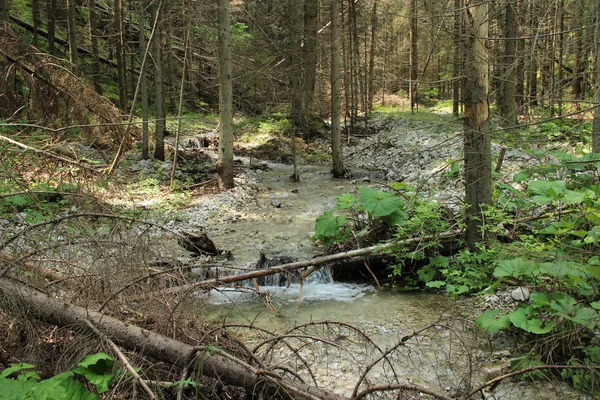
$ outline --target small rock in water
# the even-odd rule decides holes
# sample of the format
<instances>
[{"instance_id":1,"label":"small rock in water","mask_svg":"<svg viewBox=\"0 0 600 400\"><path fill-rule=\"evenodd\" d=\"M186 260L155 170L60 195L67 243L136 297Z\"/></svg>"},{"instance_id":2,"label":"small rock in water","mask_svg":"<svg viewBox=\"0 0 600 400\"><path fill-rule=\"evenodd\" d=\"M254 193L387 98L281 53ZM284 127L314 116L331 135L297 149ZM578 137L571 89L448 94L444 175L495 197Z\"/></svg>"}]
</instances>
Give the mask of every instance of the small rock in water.
<instances>
[{"instance_id":1,"label":"small rock in water","mask_svg":"<svg viewBox=\"0 0 600 400\"><path fill-rule=\"evenodd\" d=\"M530 290L526 287L518 287L511 292L511 298L516 301L523 302L529 300L530 294Z\"/></svg>"},{"instance_id":2,"label":"small rock in water","mask_svg":"<svg viewBox=\"0 0 600 400\"><path fill-rule=\"evenodd\" d=\"M280 200L273 200L271 203L274 207L278 208L282 208L281 207L282 204Z\"/></svg>"}]
</instances>

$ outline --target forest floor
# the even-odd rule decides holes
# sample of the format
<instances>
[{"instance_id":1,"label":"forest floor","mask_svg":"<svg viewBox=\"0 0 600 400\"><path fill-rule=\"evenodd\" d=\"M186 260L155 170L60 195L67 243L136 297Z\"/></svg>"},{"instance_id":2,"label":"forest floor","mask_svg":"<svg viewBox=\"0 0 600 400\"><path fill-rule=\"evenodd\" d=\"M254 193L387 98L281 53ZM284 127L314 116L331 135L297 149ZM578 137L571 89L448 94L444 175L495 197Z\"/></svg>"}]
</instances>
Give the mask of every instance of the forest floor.
<instances>
[{"instance_id":1,"label":"forest floor","mask_svg":"<svg viewBox=\"0 0 600 400\"><path fill-rule=\"evenodd\" d=\"M346 179L333 179L330 172L327 128L307 141L298 139L300 182L291 182L290 141L285 134L285 122L277 118L240 120L236 126L236 188L220 192L216 187L215 171L217 124L216 118L192 117L182 120L180 153L175 190L168 190L172 161L140 160L138 148L127 153L121 162L115 180L105 185L106 190L95 188L103 205L110 207L119 214L156 223L171 232L204 231L227 256L194 256L179 246L171 234L149 232L150 228L122 226L115 223L105 231L122 233L113 235L119 246L107 254L104 243L95 239L102 231L83 227L70 232L58 224L56 233L49 228L38 235L31 228L33 214L26 209L0 221L0 229L6 235L27 233L11 247L15 254L36 254L32 251L43 239L49 250L69 241L64 235L90 236L90 243L98 245L98 249L79 249L70 253L53 253L53 257L66 257L67 265L86 264L96 258L102 275L115 280L113 290L135 277L118 277L124 264L137 266L143 274L158 261L173 260L192 267L201 278L254 269L262 253L271 259L309 259L328 250L313 239L316 217L336 206L337 197L346 193L356 194L361 186L382 189L392 182L402 181L414 187L426 198L445 204L451 214L462 212L463 189L461 179L462 151L461 122L449 114L431 110L423 113L377 112L366 126L355 129L353 134L345 136L344 153L345 168L352 174ZM309 324L302 333L326 338L342 347L318 349L312 353L310 366L320 385L346 395L352 391L361 371L377 353L377 349L396 345L404 337L427 327L422 336L416 335L412 344L394 352L389 358L398 361L391 376L385 367L374 367L368 378L373 382L390 381L399 377L409 382L435 388L450 395L458 390L465 376L481 383L509 369L511 351L518 341L514 335L501 333L494 336L492 349L472 327L472 321L486 308L498 306L512 308L521 300L511 287L485 296L451 298L440 292L403 294L391 286L377 292L370 274L364 273L364 285L326 285L301 288L296 284L286 294L276 293L271 304L280 309L276 312L259 302L204 305L199 313L204 322L230 323L233 308L241 312L240 320L253 326L265 317L268 328L284 332L294 330L298 325ZM528 149L508 147L501 130L494 132L493 159L497 160L502 148L506 149L502 167L495 177L498 181L514 183L513 176L527 166L539 164L544 156ZM507 381L496 388L497 398L581 398L562 384L541 385ZM103 155L82 144L65 145L76 157L106 162ZM279 347L277 351L261 355L273 362L289 361L289 351ZM87 210L76 204L51 216L58 219ZM254 332L236 333L254 345L264 340ZM318 329L313 324L317 320L337 320ZM304 367L296 365L297 372L311 379ZM548 143L545 148L564 148L566 144ZM294 301L300 297L304 304L297 308ZM172 136L166 140L172 148L175 140ZM168 128L173 133L177 127L173 122ZM157 316L164 315L159 306L155 311ZM224 303L222 297L209 302ZM352 329L338 324L352 323Z\"/></svg>"}]
</instances>

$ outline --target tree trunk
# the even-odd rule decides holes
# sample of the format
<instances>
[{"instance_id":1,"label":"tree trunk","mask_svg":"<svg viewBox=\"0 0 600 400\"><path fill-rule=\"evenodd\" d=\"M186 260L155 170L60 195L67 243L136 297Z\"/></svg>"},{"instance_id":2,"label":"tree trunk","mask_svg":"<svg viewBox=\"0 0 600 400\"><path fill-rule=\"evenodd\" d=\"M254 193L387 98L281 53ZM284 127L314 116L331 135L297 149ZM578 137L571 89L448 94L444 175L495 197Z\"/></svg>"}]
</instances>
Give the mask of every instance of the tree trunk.
<instances>
[{"instance_id":1,"label":"tree trunk","mask_svg":"<svg viewBox=\"0 0 600 400\"><path fill-rule=\"evenodd\" d=\"M600 4L596 2L596 24L594 45L595 51L595 68L596 66L595 77L596 88L595 95L595 104L593 126L593 132L592 151L595 153L600 153Z\"/></svg>"},{"instance_id":2,"label":"tree trunk","mask_svg":"<svg viewBox=\"0 0 600 400\"><path fill-rule=\"evenodd\" d=\"M491 150L488 93L489 87L488 64L486 46L486 39L488 35L488 7L487 2L479 0L467 0L465 24L466 28L465 47L467 51L465 63L464 94L465 111L464 126L465 199L466 209L466 243L470 248L474 248L476 243L483 239L482 224L483 216L486 206L490 205L492 197L491 164Z\"/></svg>"},{"instance_id":3,"label":"tree trunk","mask_svg":"<svg viewBox=\"0 0 600 400\"><path fill-rule=\"evenodd\" d=\"M231 46L230 17L230 5L229 0L217 0L218 14L218 41L219 63L219 121L220 123L217 167L219 188L228 189L234 187L233 154L233 127L232 94L232 73Z\"/></svg>"},{"instance_id":4,"label":"tree trunk","mask_svg":"<svg viewBox=\"0 0 600 400\"><path fill-rule=\"evenodd\" d=\"M92 62L91 69L92 67L92 79L95 91L100 94L102 94L102 86L101 84L102 78L100 74L100 62L99 58L98 35L96 4L96 0L88 0L88 6L90 33L90 38Z\"/></svg>"},{"instance_id":5,"label":"tree trunk","mask_svg":"<svg viewBox=\"0 0 600 400\"><path fill-rule=\"evenodd\" d=\"M291 107L292 131L291 143L293 168L293 172L291 178L294 181L299 181L299 178L296 161L296 138L298 134L303 134L302 129L304 125L305 111L303 88L302 35L304 19L303 16L303 0L291 0L289 4L289 27L290 31L289 38L289 74L290 90L289 94Z\"/></svg>"},{"instance_id":6,"label":"tree trunk","mask_svg":"<svg viewBox=\"0 0 600 400\"><path fill-rule=\"evenodd\" d=\"M165 157L164 142L165 123L164 98L163 66L162 45L162 23L159 18L156 24L156 27L152 43L154 66L155 116L155 139L154 158L158 160L164 161ZM162 2L158 2L158 5L152 2L152 20L156 21L162 7Z\"/></svg>"},{"instance_id":7,"label":"tree trunk","mask_svg":"<svg viewBox=\"0 0 600 400\"><path fill-rule=\"evenodd\" d=\"M506 128L511 128L517 125L516 91L517 79L516 67L517 59L517 23L514 3L507 3L505 11L504 32L504 38L505 42L504 55L502 62L502 81L501 85L502 89L501 111L503 126Z\"/></svg>"},{"instance_id":8,"label":"tree trunk","mask_svg":"<svg viewBox=\"0 0 600 400\"><path fill-rule=\"evenodd\" d=\"M72 68L76 67L78 55L77 52L77 37L75 16L76 10L75 4L76 0L67 0L68 4L68 34L70 63L72 64Z\"/></svg>"},{"instance_id":9,"label":"tree trunk","mask_svg":"<svg viewBox=\"0 0 600 400\"><path fill-rule=\"evenodd\" d=\"M41 22L40 13L40 0L32 0L32 20L34 29L33 30L33 42L35 47L38 47L39 43L38 42L38 31L40 27ZM2 1L6 1L8 0L4 0Z\"/></svg>"},{"instance_id":10,"label":"tree trunk","mask_svg":"<svg viewBox=\"0 0 600 400\"><path fill-rule=\"evenodd\" d=\"M260 370L249 365L245 367L217 353L209 355L207 350L193 346L143 328L119 320L104 314L66 303L7 278L0 278L0 294L11 299L11 304L18 303L29 315L46 323L75 330L90 331L86 322L90 321L98 330L125 348L184 369L194 366L205 376L221 380L226 384L244 388L253 393L265 391L265 396L274 396L282 391L293 394L296 398L342 399L341 397L330 392L303 384L277 377L269 378L272 374L261 374Z\"/></svg>"},{"instance_id":11,"label":"tree trunk","mask_svg":"<svg viewBox=\"0 0 600 400\"><path fill-rule=\"evenodd\" d=\"M339 21L340 17L339 10L339 0L331 0L331 91L332 95L331 104L332 109L331 114L331 136L332 158L333 167L332 172L334 177L339 178L344 177L344 171L341 148L340 105L341 96L340 89L340 36Z\"/></svg>"},{"instance_id":12,"label":"tree trunk","mask_svg":"<svg viewBox=\"0 0 600 400\"><path fill-rule=\"evenodd\" d=\"M455 116L459 116L460 98L460 88L462 84L462 79L460 79L461 73L461 63L462 39L462 26L461 22L462 18L462 14L463 0L454 0L454 19L453 34L454 38L453 73L453 113Z\"/></svg>"},{"instance_id":13,"label":"tree trunk","mask_svg":"<svg viewBox=\"0 0 600 400\"><path fill-rule=\"evenodd\" d=\"M560 15L559 18L559 34L558 41L559 39L558 48L558 88L557 92L558 104L558 114L559 116L563 114L563 96L564 74L563 68L564 56L564 49L565 45L564 34L565 27L564 18L565 13L564 4L564 0L559 0L558 6Z\"/></svg>"},{"instance_id":14,"label":"tree trunk","mask_svg":"<svg viewBox=\"0 0 600 400\"><path fill-rule=\"evenodd\" d=\"M584 31L585 23L584 19L586 3L585 1L575 2L576 13L577 13L574 19L576 30L575 34L574 57L573 69L574 77L572 89L573 93L573 98L576 100L583 100L583 89L586 54L584 50ZM579 108L579 103L577 103L577 104Z\"/></svg>"},{"instance_id":15,"label":"tree trunk","mask_svg":"<svg viewBox=\"0 0 600 400\"><path fill-rule=\"evenodd\" d=\"M119 97L119 107L122 111L127 109L127 90L125 73L126 67L124 55L123 9L122 0L114 0L113 7L113 17L115 40L115 46L117 66Z\"/></svg>"},{"instance_id":16,"label":"tree trunk","mask_svg":"<svg viewBox=\"0 0 600 400\"><path fill-rule=\"evenodd\" d=\"M418 41L417 26L417 0L409 0L409 16L410 20L409 29L410 55L409 53L410 73L409 92L411 113L415 112L415 107L418 111L418 97L417 90L418 68L418 51L417 45Z\"/></svg>"},{"instance_id":17,"label":"tree trunk","mask_svg":"<svg viewBox=\"0 0 600 400\"><path fill-rule=\"evenodd\" d=\"M143 63L140 69L140 73L141 77L140 82L140 88L142 115L142 151L141 158L145 160L149 158L149 127L148 120L149 116L148 103L148 95L146 67L146 63ZM141 0L138 3L138 24L139 46L139 59L143 60L145 56L147 44L146 45L145 26L145 2Z\"/></svg>"},{"instance_id":18,"label":"tree trunk","mask_svg":"<svg viewBox=\"0 0 600 400\"><path fill-rule=\"evenodd\" d=\"M9 8L9 0L0 0L0 20L4 23L8 23L10 19Z\"/></svg>"},{"instance_id":19,"label":"tree trunk","mask_svg":"<svg viewBox=\"0 0 600 400\"><path fill-rule=\"evenodd\" d=\"M56 50L55 47L55 42L56 20L57 4L57 0L47 0L47 14L48 36L48 50L50 54L55 55Z\"/></svg>"},{"instance_id":20,"label":"tree trunk","mask_svg":"<svg viewBox=\"0 0 600 400\"><path fill-rule=\"evenodd\" d=\"M302 64L303 79L302 90L303 100L300 104L303 106L301 122L302 122L301 130L307 138L310 133L311 129L311 123L312 107L316 81L316 77L318 53L318 29L317 25L319 6L319 0L305 0L304 5L304 35L302 51L303 51Z\"/></svg>"},{"instance_id":21,"label":"tree trunk","mask_svg":"<svg viewBox=\"0 0 600 400\"><path fill-rule=\"evenodd\" d=\"M368 118L372 109L373 105L374 93L374 74L376 41L377 23L377 16L378 0L373 0L373 5L371 17L371 39L369 57L369 67L367 79L367 92L366 117Z\"/></svg>"}]
</instances>

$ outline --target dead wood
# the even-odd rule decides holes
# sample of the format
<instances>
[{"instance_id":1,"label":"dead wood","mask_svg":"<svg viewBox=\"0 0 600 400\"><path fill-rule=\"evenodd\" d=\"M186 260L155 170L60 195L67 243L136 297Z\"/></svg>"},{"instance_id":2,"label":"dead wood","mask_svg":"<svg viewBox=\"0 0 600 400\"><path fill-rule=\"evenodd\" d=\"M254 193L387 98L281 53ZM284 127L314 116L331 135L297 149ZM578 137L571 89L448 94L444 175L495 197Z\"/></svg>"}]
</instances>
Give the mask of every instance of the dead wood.
<instances>
[{"instance_id":1,"label":"dead wood","mask_svg":"<svg viewBox=\"0 0 600 400\"><path fill-rule=\"evenodd\" d=\"M195 289L212 287L270 275L278 273L287 272L306 267L323 265L335 261L342 260L354 257L359 257L379 251L383 251L393 246L411 245L417 243L440 239L445 239L458 237L462 234L462 230L455 230L432 236L428 236L406 239L344 252L315 258L308 260L294 262L268 268L220 278L214 278L166 289L159 291L162 293L179 293Z\"/></svg>"},{"instance_id":2,"label":"dead wood","mask_svg":"<svg viewBox=\"0 0 600 400\"><path fill-rule=\"evenodd\" d=\"M284 396L289 398L318 399L343 399L342 397L330 392L284 378L270 371L254 367L218 349L214 355L214 348L209 352L205 347L196 347L103 314L74 305L69 304L28 287L17 281L0 277L0 293L16 302L32 316L44 322L61 327L73 329L89 330L88 321L108 337L117 342L124 348L142 353L164 362L183 368L195 364L200 373L208 377L219 379L226 384L244 388L250 391L257 392L264 390L271 396Z\"/></svg>"},{"instance_id":3,"label":"dead wood","mask_svg":"<svg viewBox=\"0 0 600 400\"><path fill-rule=\"evenodd\" d=\"M31 152L63 162L73 165L95 172L99 172L98 170L91 166L85 163L76 161L44 150L34 148L4 136L0 134L0 141L3 141Z\"/></svg>"}]
</instances>

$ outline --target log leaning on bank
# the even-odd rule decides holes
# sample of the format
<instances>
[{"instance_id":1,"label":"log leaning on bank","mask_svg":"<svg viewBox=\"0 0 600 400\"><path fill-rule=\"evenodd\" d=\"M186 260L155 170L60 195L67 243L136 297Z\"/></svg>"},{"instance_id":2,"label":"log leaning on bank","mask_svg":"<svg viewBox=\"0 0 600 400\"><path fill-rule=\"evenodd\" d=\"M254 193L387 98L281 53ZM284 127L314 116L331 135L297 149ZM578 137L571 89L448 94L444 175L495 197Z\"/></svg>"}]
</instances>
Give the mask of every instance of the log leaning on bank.
<instances>
[{"instance_id":1,"label":"log leaning on bank","mask_svg":"<svg viewBox=\"0 0 600 400\"><path fill-rule=\"evenodd\" d=\"M88 321L113 340L129 350L138 351L155 359L185 368L195 364L204 376L220 379L226 384L244 388L250 391L258 392L264 389L272 396L277 395L291 398L340 400L344 398L333 393L298 382L294 382L267 371L263 371L242 362L236 362L233 357L227 358L218 354L211 356L200 349L179 341L119 320L104 314L69 304L28 287L17 281L7 278L0 278L0 295L10 299L35 318L50 324L71 329L89 330ZM11 302L1 302L6 305Z\"/></svg>"}]
</instances>

